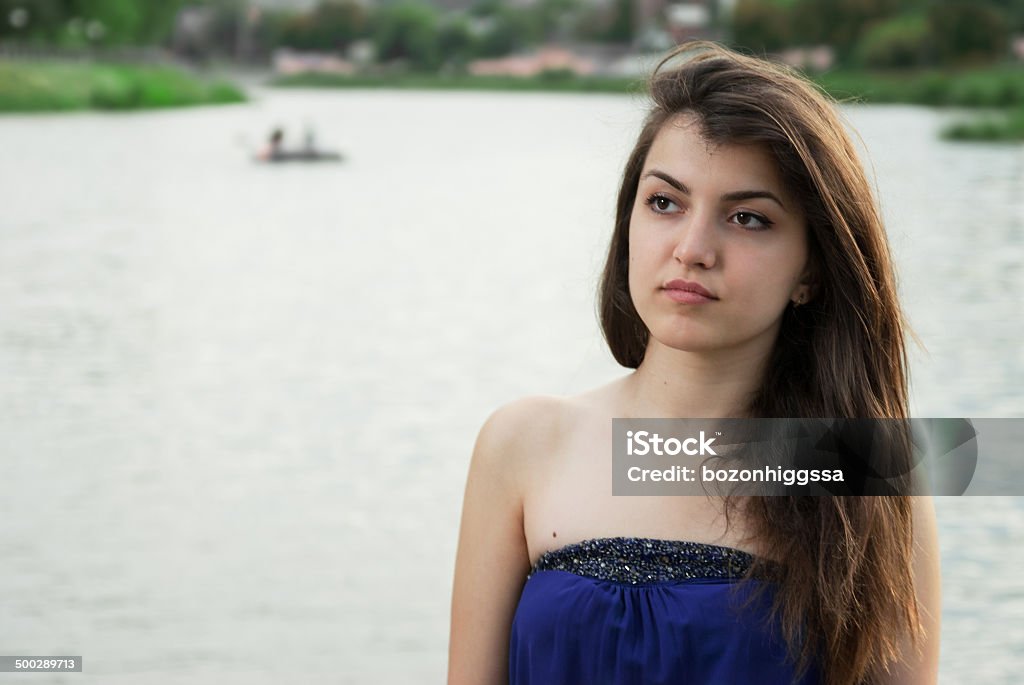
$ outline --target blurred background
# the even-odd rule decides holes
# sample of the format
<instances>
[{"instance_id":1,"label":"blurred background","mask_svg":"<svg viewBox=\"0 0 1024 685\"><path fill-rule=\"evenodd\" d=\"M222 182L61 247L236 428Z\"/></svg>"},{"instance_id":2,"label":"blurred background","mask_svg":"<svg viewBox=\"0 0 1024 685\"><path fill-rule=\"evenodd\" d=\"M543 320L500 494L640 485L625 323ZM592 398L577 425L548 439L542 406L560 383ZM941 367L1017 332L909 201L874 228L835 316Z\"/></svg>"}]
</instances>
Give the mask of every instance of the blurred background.
<instances>
[{"instance_id":1,"label":"blurred background","mask_svg":"<svg viewBox=\"0 0 1024 685\"><path fill-rule=\"evenodd\" d=\"M915 416L1020 417L1024 414L1024 115L1024 0L752 0L693 2L650 0L448 0L434 3L85 0L0 0L0 654L84 656L83 674L0 674L0 683L427 683L445 679L451 581L465 475L476 432L496 406L526 394L573 394L621 375L600 338L593 297L611 226L618 180L646 107L639 81L662 51L689 37L708 37L794 64L839 98L883 207L908 317L922 345L912 345L913 412ZM944 583L941 683L1017 683L1024 664L1024 498L964 497L938 500Z\"/></svg>"}]
</instances>

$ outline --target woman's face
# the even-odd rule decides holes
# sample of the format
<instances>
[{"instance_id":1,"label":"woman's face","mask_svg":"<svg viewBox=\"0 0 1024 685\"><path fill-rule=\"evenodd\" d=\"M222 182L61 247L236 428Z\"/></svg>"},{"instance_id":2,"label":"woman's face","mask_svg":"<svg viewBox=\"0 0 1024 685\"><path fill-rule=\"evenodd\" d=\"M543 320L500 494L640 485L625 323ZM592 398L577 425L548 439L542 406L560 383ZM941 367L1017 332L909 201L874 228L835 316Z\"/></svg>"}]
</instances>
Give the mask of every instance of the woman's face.
<instances>
[{"instance_id":1,"label":"woman's face","mask_svg":"<svg viewBox=\"0 0 1024 685\"><path fill-rule=\"evenodd\" d=\"M653 142L642 170L631 218L629 240L629 286L635 308L657 342L674 349L700 352L727 351L768 355L775 342L785 307L793 300L808 299L810 290L805 283L808 260L807 229L800 209L784 188L772 157L761 147L733 145L710 148L700 136L699 125L693 115L681 115L665 124Z\"/></svg>"}]
</instances>

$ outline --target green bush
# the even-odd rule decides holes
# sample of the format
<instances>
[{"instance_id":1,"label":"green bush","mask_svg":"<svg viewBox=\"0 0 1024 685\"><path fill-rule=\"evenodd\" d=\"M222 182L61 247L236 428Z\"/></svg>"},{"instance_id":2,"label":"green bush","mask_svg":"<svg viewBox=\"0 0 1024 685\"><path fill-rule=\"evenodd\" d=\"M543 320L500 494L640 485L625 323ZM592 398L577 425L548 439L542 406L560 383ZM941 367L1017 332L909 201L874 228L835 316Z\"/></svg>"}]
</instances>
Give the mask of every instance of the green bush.
<instances>
[{"instance_id":1,"label":"green bush","mask_svg":"<svg viewBox=\"0 0 1024 685\"><path fill-rule=\"evenodd\" d=\"M874 72L862 71L835 71L820 75L816 80L829 92L841 100L852 97L875 103L907 103L937 106L1000 107L1024 104L1024 69L1007 67L967 71L932 71L911 70Z\"/></svg>"},{"instance_id":2,"label":"green bush","mask_svg":"<svg viewBox=\"0 0 1024 685\"><path fill-rule=\"evenodd\" d=\"M128 109L239 102L244 101L244 94L231 84L225 82L207 83L175 68L90 64L46 64L0 63L0 112L54 111L84 109L123 110Z\"/></svg>"},{"instance_id":3,"label":"green bush","mask_svg":"<svg viewBox=\"0 0 1024 685\"><path fill-rule=\"evenodd\" d=\"M1021 98L1024 93L1024 72L1011 70L992 72L966 72L951 81L947 99L948 104L967 106L998 107L1024 103Z\"/></svg>"},{"instance_id":4,"label":"green bush","mask_svg":"<svg viewBox=\"0 0 1024 685\"><path fill-rule=\"evenodd\" d=\"M440 62L437 42L438 24L438 12L432 7L417 1L410 1L386 6L372 16L373 33L378 59L383 62L397 61L409 64L416 70L432 70L439 66Z\"/></svg>"},{"instance_id":5,"label":"green bush","mask_svg":"<svg viewBox=\"0 0 1024 685\"><path fill-rule=\"evenodd\" d=\"M1024 141L1024 107L1013 112L999 116L990 115L971 121L963 121L955 123L945 128L942 133L942 137L948 140L969 141Z\"/></svg>"},{"instance_id":6,"label":"green bush","mask_svg":"<svg viewBox=\"0 0 1024 685\"><path fill-rule=\"evenodd\" d=\"M972 64L991 63L1006 56L1009 40L1009 21L1002 9L985 0L944 0L930 3L928 13L931 33L940 63L955 64Z\"/></svg>"},{"instance_id":7,"label":"green bush","mask_svg":"<svg viewBox=\"0 0 1024 685\"><path fill-rule=\"evenodd\" d=\"M932 72L926 74L917 80L912 91L912 96L913 101L921 104L934 105L941 105L946 104L948 93L948 87L949 79L940 74Z\"/></svg>"},{"instance_id":8,"label":"green bush","mask_svg":"<svg viewBox=\"0 0 1024 685\"><path fill-rule=\"evenodd\" d=\"M550 68L543 70L536 76L540 81L550 83L562 83L572 81L577 78L576 74L572 69L561 67L559 68Z\"/></svg>"},{"instance_id":9,"label":"green bush","mask_svg":"<svg viewBox=\"0 0 1024 685\"><path fill-rule=\"evenodd\" d=\"M244 102L246 98L242 92L232 83L225 81L216 81L209 84L207 92L207 101L212 104L231 104Z\"/></svg>"},{"instance_id":10,"label":"green bush","mask_svg":"<svg viewBox=\"0 0 1024 685\"><path fill-rule=\"evenodd\" d=\"M115 72L102 75L93 85L90 94L89 103L91 107L98 109L120 110L138 108L142 102L142 89L138 83Z\"/></svg>"},{"instance_id":11,"label":"green bush","mask_svg":"<svg viewBox=\"0 0 1024 685\"><path fill-rule=\"evenodd\" d=\"M927 18L924 14L918 13L895 17L875 24L860 38L855 52L858 63L868 68L906 68L921 65L927 61L929 44L932 39Z\"/></svg>"}]
</instances>

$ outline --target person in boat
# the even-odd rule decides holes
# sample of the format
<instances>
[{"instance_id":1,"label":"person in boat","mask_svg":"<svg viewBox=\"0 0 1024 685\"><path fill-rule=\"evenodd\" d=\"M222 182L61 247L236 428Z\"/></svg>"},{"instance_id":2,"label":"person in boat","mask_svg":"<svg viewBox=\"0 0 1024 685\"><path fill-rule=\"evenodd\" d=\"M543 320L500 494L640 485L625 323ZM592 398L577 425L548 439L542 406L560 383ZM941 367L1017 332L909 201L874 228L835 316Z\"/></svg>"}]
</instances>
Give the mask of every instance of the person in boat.
<instances>
[{"instance_id":1,"label":"person in boat","mask_svg":"<svg viewBox=\"0 0 1024 685\"><path fill-rule=\"evenodd\" d=\"M258 154L258 158L264 161L270 161L283 156L283 145L284 133L282 128L275 128L272 132L264 149Z\"/></svg>"},{"instance_id":2,"label":"person in boat","mask_svg":"<svg viewBox=\"0 0 1024 685\"><path fill-rule=\"evenodd\" d=\"M257 156L260 161L277 162L295 161L300 162L327 161L342 161L342 155L334 151L317 149L314 130L310 127L306 129L303 138L303 144L302 148L284 149L283 144L284 133L282 129L278 128L273 131L267 145Z\"/></svg>"},{"instance_id":3,"label":"person in boat","mask_svg":"<svg viewBox=\"0 0 1024 685\"><path fill-rule=\"evenodd\" d=\"M701 684L820 685L934 685L937 681L940 619L940 573L933 503L926 496L618 497L612 495L612 419L621 417L684 418L776 417L907 418L909 410L904 321L880 208L834 102L791 69L707 42L689 42L669 52L648 81L651 106L625 167L598 297L602 330L613 356L629 373L604 385L571 397L530 396L500 407L487 419L476 439L465 488L452 589L448 685Z\"/></svg>"}]
</instances>

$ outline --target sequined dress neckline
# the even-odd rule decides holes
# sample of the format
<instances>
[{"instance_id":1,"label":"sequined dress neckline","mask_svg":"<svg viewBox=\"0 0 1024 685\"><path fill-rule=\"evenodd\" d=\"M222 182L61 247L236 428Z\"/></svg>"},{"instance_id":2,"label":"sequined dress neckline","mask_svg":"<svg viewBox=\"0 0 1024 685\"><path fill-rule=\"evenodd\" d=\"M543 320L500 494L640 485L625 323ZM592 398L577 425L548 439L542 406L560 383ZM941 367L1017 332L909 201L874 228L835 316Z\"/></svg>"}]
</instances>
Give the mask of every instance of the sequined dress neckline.
<instances>
[{"instance_id":1,"label":"sequined dress neckline","mask_svg":"<svg viewBox=\"0 0 1024 685\"><path fill-rule=\"evenodd\" d=\"M589 539L544 552L531 569L528 578L541 571L563 571L590 578L633 585L699 579L719 579L738 580L746 575L757 559L754 555L735 548L689 541L627 537L606 537Z\"/></svg>"},{"instance_id":2,"label":"sequined dress neckline","mask_svg":"<svg viewBox=\"0 0 1024 685\"><path fill-rule=\"evenodd\" d=\"M771 556L755 555L738 549L688 541L619 537L589 539L541 554L533 566L516 608L509 641L509 685L539 685L587 683L665 685L684 683L756 683L760 685L819 685L822 681L817 661L802 678L796 672L773 604L781 569Z\"/></svg>"}]
</instances>

